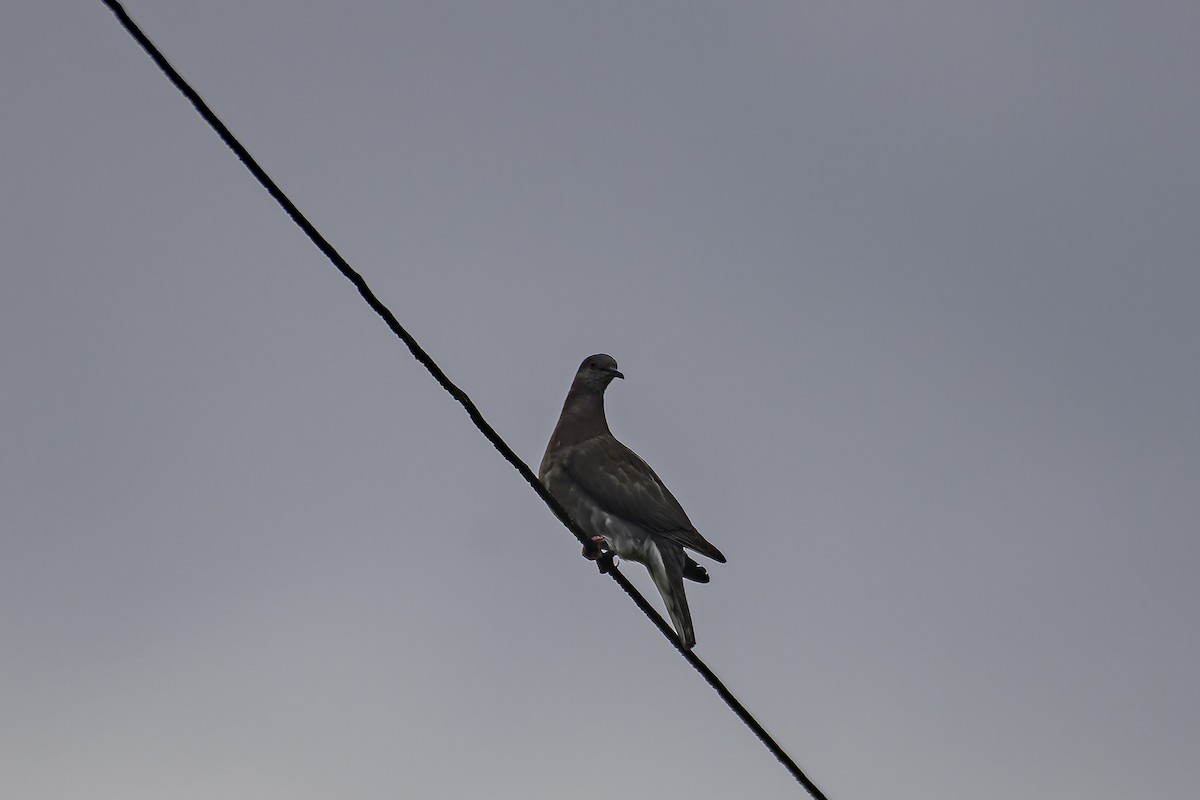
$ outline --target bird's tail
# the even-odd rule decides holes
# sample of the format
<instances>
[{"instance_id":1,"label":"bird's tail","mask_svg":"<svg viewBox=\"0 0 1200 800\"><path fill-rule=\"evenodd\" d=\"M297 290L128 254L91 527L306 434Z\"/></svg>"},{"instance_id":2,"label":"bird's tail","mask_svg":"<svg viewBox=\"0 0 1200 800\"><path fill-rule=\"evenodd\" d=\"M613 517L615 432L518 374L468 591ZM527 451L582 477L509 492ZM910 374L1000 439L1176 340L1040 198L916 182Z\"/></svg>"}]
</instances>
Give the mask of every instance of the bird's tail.
<instances>
[{"instance_id":1,"label":"bird's tail","mask_svg":"<svg viewBox=\"0 0 1200 800\"><path fill-rule=\"evenodd\" d=\"M670 542L658 542L651 546L647 565L652 578L664 602L683 649L691 649L695 643L694 631L684 588L683 580L688 559L682 547Z\"/></svg>"}]
</instances>

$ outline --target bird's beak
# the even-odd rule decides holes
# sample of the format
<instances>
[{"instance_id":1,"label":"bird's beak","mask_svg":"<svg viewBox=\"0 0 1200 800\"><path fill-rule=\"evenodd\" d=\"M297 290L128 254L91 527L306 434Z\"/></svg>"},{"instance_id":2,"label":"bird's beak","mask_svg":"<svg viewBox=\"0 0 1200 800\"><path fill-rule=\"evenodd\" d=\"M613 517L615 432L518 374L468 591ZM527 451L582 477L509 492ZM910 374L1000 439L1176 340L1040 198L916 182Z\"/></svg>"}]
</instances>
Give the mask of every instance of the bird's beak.
<instances>
[{"instance_id":1,"label":"bird's beak","mask_svg":"<svg viewBox=\"0 0 1200 800\"><path fill-rule=\"evenodd\" d=\"M609 370L610 374L615 378L625 379L625 376L621 372L615 369L611 369L613 370Z\"/></svg>"}]
</instances>

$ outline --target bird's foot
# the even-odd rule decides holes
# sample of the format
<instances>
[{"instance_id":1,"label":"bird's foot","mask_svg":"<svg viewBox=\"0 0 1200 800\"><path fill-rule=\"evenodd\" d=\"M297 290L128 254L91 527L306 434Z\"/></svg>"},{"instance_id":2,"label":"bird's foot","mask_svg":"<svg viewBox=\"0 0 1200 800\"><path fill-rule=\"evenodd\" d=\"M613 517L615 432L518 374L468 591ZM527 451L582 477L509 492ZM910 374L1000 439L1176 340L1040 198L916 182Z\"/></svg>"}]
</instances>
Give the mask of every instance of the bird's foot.
<instances>
[{"instance_id":1,"label":"bird's foot","mask_svg":"<svg viewBox=\"0 0 1200 800\"><path fill-rule=\"evenodd\" d=\"M592 536L589 542L583 545L582 555L589 560L599 560L604 554L606 546L606 542L604 538L600 536Z\"/></svg>"},{"instance_id":2,"label":"bird's foot","mask_svg":"<svg viewBox=\"0 0 1200 800\"><path fill-rule=\"evenodd\" d=\"M600 536L593 536L588 543L584 545L582 555L589 560L596 561L599 570L602 574L610 571L614 566L615 553L606 550L606 540Z\"/></svg>"}]
</instances>

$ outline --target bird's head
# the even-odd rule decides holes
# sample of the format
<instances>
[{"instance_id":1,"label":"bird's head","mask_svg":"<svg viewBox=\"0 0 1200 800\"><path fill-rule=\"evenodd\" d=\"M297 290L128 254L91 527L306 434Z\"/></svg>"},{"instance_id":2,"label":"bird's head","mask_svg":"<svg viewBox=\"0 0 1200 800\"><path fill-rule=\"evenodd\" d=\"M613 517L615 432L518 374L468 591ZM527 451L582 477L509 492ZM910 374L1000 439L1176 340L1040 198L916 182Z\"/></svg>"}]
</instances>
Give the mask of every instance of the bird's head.
<instances>
[{"instance_id":1,"label":"bird's head","mask_svg":"<svg viewBox=\"0 0 1200 800\"><path fill-rule=\"evenodd\" d=\"M588 357L581 363L575 379L576 384L598 393L602 393L609 383L615 378L624 378L623 374L617 369L617 362L611 356L604 354L597 354Z\"/></svg>"}]
</instances>

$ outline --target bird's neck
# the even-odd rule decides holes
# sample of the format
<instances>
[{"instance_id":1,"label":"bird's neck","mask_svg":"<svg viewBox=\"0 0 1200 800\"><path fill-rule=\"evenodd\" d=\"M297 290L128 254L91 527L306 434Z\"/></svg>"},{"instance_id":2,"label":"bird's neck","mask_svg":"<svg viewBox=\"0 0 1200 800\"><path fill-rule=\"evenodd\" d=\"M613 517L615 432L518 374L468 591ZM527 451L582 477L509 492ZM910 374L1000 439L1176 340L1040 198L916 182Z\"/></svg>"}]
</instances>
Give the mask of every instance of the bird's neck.
<instances>
[{"instance_id":1,"label":"bird's neck","mask_svg":"<svg viewBox=\"0 0 1200 800\"><path fill-rule=\"evenodd\" d=\"M559 421L554 434L554 445L558 447L569 446L602 435L611 435L606 418L603 393L572 387L565 401Z\"/></svg>"}]
</instances>

